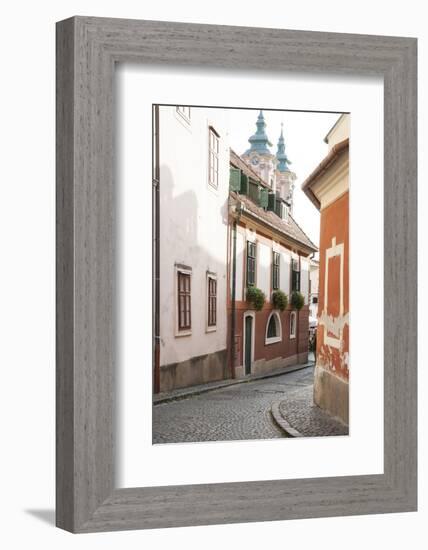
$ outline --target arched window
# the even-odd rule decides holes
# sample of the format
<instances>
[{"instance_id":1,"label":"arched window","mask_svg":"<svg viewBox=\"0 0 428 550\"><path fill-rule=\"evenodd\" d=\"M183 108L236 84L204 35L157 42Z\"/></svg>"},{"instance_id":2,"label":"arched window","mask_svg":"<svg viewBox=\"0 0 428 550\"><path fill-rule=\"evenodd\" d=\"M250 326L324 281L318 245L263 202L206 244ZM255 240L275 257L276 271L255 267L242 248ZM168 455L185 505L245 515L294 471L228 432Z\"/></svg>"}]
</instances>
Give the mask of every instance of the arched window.
<instances>
[{"instance_id":1,"label":"arched window","mask_svg":"<svg viewBox=\"0 0 428 550\"><path fill-rule=\"evenodd\" d=\"M269 317L267 323L266 327L265 344L270 344L278 342L282 340L282 329L281 322L278 312L272 312Z\"/></svg>"},{"instance_id":2,"label":"arched window","mask_svg":"<svg viewBox=\"0 0 428 550\"><path fill-rule=\"evenodd\" d=\"M296 312L294 311L292 311L290 315L290 339L292 339L296 337Z\"/></svg>"}]
</instances>

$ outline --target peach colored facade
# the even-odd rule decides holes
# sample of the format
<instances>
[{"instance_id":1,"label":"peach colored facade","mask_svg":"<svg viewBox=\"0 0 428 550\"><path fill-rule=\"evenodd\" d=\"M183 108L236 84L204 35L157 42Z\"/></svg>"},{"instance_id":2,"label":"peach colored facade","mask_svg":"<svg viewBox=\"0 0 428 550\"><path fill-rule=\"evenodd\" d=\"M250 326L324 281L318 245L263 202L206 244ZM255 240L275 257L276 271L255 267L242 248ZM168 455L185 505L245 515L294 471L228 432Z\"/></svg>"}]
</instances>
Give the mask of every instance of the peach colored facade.
<instances>
[{"instance_id":1,"label":"peach colored facade","mask_svg":"<svg viewBox=\"0 0 428 550\"><path fill-rule=\"evenodd\" d=\"M349 424L349 115L342 115L326 137L329 148L328 154L306 180L302 188L309 198L320 211L320 224L318 317L316 361L314 380L314 402L328 413Z\"/></svg>"},{"instance_id":2,"label":"peach colored facade","mask_svg":"<svg viewBox=\"0 0 428 550\"><path fill-rule=\"evenodd\" d=\"M340 378L348 382L349 374L348 360L349 356L349 192L347 192L321 211L319 294L319 320L317 336L317 365L332 372Z\"/></svg>"}]
</instances>

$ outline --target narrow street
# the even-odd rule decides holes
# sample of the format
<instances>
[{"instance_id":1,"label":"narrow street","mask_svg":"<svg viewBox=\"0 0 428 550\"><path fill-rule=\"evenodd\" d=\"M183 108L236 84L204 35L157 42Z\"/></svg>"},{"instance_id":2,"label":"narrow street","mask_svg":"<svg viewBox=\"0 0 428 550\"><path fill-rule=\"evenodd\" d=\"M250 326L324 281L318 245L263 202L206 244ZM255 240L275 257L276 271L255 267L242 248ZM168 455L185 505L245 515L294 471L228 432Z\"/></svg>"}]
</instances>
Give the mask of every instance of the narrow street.
<instances>
[{"instance_id":1,"label":"narrow street","mask_svg":"<svg viewBox=\"0 0 428 550\"><path fill-rule=\"evenodd\" d=\"M287 437L285 432L272 420L271 407L273 403L286 399L288 395L294 395L298 392L311 393L313 381L313 367L308 367L297 371L277 376L231 386L186 398L181 400L157 404L153 408L153 443L191 442L233 440L266 439Z\"/></svg>"}]
</instances>

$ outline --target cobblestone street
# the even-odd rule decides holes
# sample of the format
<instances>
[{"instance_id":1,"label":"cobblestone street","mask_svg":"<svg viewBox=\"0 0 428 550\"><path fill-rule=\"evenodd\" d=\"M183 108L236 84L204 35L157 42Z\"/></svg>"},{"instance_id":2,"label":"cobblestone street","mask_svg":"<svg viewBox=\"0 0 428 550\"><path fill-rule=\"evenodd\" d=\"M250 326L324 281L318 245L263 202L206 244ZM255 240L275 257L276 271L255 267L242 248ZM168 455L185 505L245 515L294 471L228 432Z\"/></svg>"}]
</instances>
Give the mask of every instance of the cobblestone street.
<instances>
[{"instance_id":1,"label":"cobblestone street","mask_svg":"<svg viewBox=\"0 0 428 550\"><path fill-rule=\"evenodd\" d=\"M233 440L266 439L286 437L285 433L274 421L271 414L271 404L287 399L288 394L295 394L301 390L310 395L313 381L313 366L307 368L273 377L234 385L176 401L156 404L153 408L153 443L191 442Z\"/></svg>"}]
</instances>

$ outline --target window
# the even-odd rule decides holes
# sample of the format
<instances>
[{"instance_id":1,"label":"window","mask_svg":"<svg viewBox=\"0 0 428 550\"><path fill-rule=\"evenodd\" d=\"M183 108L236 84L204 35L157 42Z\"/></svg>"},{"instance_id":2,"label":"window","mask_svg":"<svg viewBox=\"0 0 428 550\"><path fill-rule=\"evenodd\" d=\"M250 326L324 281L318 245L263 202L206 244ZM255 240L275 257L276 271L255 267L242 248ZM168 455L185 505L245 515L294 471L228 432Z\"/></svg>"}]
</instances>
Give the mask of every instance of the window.
<instances>
[{"instance_id":1,"label":"window","mask_svg":"<svg viewBox=\"0 0 428 550\"><path fill-rule=\"evenodd\" d=\"M313 296L312 301L313 304L318 304L318 296Z\"/></svg>"},{"instance_id":2,"label":"window","mask_svg":"<svg viewBox=\"0 0 428 550\"><path fill-rule=\"evenodd\" d=\"M177 106L176 108L176 112L180 115L181 115L184 120L189 123L190 123L190 116L191 110L190 112L190 107L184 106Z\"/></svg>"},{"instance_id":3,"label":"window","mask_svg":"<svg viewBox=\"0 0 428 550\"><path fill-rule=\"evenodd\" d=\"M178 271L177 285L178 291L178 331L187 331L191 329L191 277L190 273Z\"/></svg>"},{"instance_id":4,"label":"window","mask_svg":"<svg viewBox=\"0 0 428 550\"><path fill-rule=\"evenodd\" d=\"M296 312L292 311L290 315L290 339L292 339L296 337Z\"/></svg>"},{"instance_id":5,"label":"window","mask_svg":"<svg viewBox=\"0 0 428 550\"><path fill-rule=\"evenodd\" d=\"M266 328L265 343L266 345L276 343L282 341L282 330L280 318L277 312L272 312L268 320Z\"/></svg>"},{"instance_id":6,"label":"window","mask_svg":"<svg viewBox=\"0 0 428 550\"><path fill-rule=\"evenodd\" d=\"M271 316L268 326L267 333L267 337L269 338L276 337L277 335L277 328L275 318L274 316Z\"/></svg>"},{"instance_id":7,"label":"window","mask_svg":"<svg viewBox=\"0 0 428 550\"><path fill-rule=\"evenodd\" d=\"M207 280L208 282L208 298L207 296L208 302L208 327L215 327L217 319L217 281L213 276L208 276Z\"/></svg>"},{"instance_id":8,"label":"window","mask_svg":"<svg viewBox=\"0 0 428 550\"><path fill-rule=\"evenodd\" d=\"M292 261L291 265L292 271L292 291L300 291L300 269L299 260L293 258Z\"/></svg>"},{"instance_id":9,"label":"window","mask_svg":"<svg viewBox=\"0 0 428 550\"><path fill-rule=\"evenodd\" d=\"M247 286L254 286L256 281L256 243L247 241L247 263L246 276Z\"/></svg>"},{"instance_id":10,"label":"window","mask_svg":"<svg viewBox=\"0 0 428 550\"><path fill-rule=\"evenodd\" d=\"M279 284L280 276L279 278L280 270L280 254L276 252L273 252L272 273L272 289L275 290L279 289Z\"/></svg>"},{"instance_id":11,"label":"window","mask_svg":"<svg viewBox=\"0 0 428 550\"><path fill-rule=\"evenodd\" d=\"M219 163L219 136L211 126L209 129L209 182L213 187L218 188Z\"/></svg>"},{"instance_id":12,"label":"window","mask_svg":"<svg viewBox=\"0 0 428 550\"><path fill-rule=\"evenodd\" d=\"M288 219L289 209L287 205L283 204L282 205L281 212L281 216L283 220L288 221Z\"/></svg>"}]
</instances>

